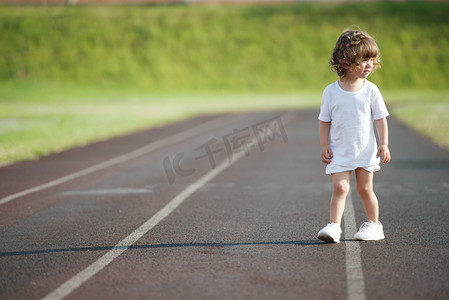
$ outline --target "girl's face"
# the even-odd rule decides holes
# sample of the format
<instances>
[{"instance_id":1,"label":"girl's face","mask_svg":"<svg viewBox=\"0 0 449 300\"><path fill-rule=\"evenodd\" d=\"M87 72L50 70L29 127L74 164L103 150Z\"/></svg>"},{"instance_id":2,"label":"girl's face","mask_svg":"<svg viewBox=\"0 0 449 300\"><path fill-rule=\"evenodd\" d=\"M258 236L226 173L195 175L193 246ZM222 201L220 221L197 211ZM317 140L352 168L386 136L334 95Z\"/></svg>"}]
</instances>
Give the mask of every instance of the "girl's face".
<instances>
[{"instance_id":1,"label":"girl's face","mask_svg":"<svg viewBox=\"0 0 449 300\"><path fill-rule=\"evenodd\" d=\"M350 73L350 75L356 78L366 79L372 72L373 70L374 63L374 59L372 58L364 58L362 62L355 67Z\"/></svg>"}]
</instances>

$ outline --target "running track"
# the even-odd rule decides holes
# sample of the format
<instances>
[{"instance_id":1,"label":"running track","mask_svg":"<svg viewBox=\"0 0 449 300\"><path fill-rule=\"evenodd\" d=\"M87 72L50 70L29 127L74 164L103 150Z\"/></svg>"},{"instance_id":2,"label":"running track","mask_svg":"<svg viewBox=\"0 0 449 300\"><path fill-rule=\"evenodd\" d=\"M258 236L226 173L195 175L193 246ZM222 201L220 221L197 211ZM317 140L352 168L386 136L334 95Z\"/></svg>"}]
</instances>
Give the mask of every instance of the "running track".
<instances>
[{"instance_id":1,"label":"running track","mask_svg":"<svg viewBox=\"0 0 449 300\"><path fill-rule=\"evenodd\" d=\"M350 192L344 217L344 240L339 244L326 244L316 239L316 232L327 223L330 191L330 177L324 174L324 165L320 162L316 110L287 112L267 112L201 117L97 143L40 159L0 168L0 299L306 299L449 299L449 225L449 154L389 117L390 144L393 160L375 175L375 188L380 204L386 239L378 242L356 242L351 238L364 219L363 207L355 191Z\"/></svg>"}]
</instances>

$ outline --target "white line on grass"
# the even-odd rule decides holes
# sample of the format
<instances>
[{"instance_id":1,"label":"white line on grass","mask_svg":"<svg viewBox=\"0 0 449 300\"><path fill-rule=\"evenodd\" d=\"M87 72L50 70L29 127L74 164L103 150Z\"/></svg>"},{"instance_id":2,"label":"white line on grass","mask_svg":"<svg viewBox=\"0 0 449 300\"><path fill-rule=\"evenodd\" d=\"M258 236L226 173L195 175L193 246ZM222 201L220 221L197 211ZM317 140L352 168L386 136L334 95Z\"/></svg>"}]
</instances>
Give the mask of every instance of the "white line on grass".
<instances>
[{"instance_id":1,"label":"white line on grass","mask_svg":"<svg viewBox=\"0 0 449 300\"><path fill-rule=\"evenodd\" d=\"M356 226L355 215L351 194L349 191L346 202L346 207L344 213L344 225L346 253L346 266L347 290L348 300L366 300L365 291L365 287L363 274L361 260L360 242L348 241L348 239L353 237L357 230Z\"/></svg>"},{"instance_id":2,"label":"white line on grass","mask_svg":"<svg viewBox=\"0 0 449 300\"><path fill-rule=\"evenodd\" d=\"M219 127L216 125L222 125L224 118L215 119L203 124L194 127L188 130L178 133L166 138L155 141L130 152L124 154L100 163L70 174L55 180L22 191L5 197L0 199L0 205L4 204L13 200L30 194L36 192L53 187L58 185L107 168L130 160L146 154L150 152L168 145L170 145L195 136L208 131L212 128Z\"/></svg>"}]
</instances>

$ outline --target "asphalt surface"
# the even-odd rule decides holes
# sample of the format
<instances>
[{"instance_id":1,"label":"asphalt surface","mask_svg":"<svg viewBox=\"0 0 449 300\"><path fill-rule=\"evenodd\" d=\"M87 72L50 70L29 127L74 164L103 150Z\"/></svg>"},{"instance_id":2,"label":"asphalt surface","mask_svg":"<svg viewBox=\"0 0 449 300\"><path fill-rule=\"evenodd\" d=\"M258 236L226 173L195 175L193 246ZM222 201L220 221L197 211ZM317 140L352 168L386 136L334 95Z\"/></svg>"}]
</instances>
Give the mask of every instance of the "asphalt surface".
<instances>
[{"instance_id":1,"label":"asphalt surface","mask_svg":"<svg viewBox=\"0 0 449 300\"><path fill-rule=\"evenodd\" d=\"M328 221L328 208L331 191L331 181L320 161L316 110L287 112L268 112L202 117L85 146L37 160L0 168L0 299L40 299L49 295L57 299L63 298L59 292L64 291L69 299L449 299L449 153L389 117L392 162L375 175L375 190L380 202L380 214L386 237L382 242L357 242L352 239L353 232L346 232L340 244L324 244L315 235ZM349 199L354 221L345 213L345 225L354 222L358 226L365 221L361 200L353 189Z\"/></svg>"}]
</instances>

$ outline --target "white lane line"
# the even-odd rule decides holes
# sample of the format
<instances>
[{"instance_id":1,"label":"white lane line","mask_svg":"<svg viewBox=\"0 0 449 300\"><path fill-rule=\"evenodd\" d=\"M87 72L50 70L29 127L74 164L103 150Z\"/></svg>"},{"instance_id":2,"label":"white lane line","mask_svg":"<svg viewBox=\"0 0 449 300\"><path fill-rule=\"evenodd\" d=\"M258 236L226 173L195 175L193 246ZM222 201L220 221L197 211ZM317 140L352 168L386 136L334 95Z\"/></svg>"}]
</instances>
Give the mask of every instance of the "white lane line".
<instances>
[{"instance_id":1,"label":"white lane line","mask_svg":"<svg viewBox=\"0 0 449 300\"><path fill-rule=\"evenodd\" d=\"M63 195L74 196L79 196L112 195L120 195L141 194L148 194L153 193L153 190L148 188L119 188L115 189L101 189L89 190L69 191L60 193Z\"/></svg>"},{"instance_id":2,"label":"white lane line","mask_svg":"<svg viewBox=\"0 0 449 300\"><path fill-rule=\"evenodd\" d=\"M146 154L150 152L168 145L170 145L195 136L208 131L223 124L223 121L226 117L212 120L185 131L171 136L148 144L130 152L116 157L103 162L70 174L55 180L22 191L5 197L0 199L0 205L4 204L13 200L30 194L36 192L53 187L58 185L104 169L130 160Z\"/></svg>"},{"instance_id":3,"label":"white lane line","mask_svg":"<svg viewBox=\"0 0 449 300\"><path fill-rule=\"evenodd\" d=\"M357 230L355 218L355 214L351 195L351 191L347 195L346 205L344 213L344 225L346 253L346 266L347 288L347 292L348 300L366 300L365 291L365 286L362 268L360 244L356 241L348 241L348 239L352 239Z\"/></svg>"},{"instance_id":4,"label":"white lane line","mask_svg":"<svg viewBox=\"0 0 449 300\"><path fill-rule=\"evenodd\" d=\"M164 207L128 236L117 244L113 248L100 258L85 269L67 281L45 297L42 300L57 300L62 299L68 295L96 274L103 269L124 252L133 244L165 218L187 199L192 194L226 169L240 159L244 154L244 152L240 152L235 155L232 162L225 161L202 177L197 181L189 186L174 198Z\"/></svg>"},{"instance_id":5,"label":"white lane line","mask_svg":"<svg viewBox=\"0 0 449 300\"><path fill-rule=\"evenodd\" d=\"M191 195L244 156L246 152L242 151L233 155L233 161L226 160L195 182L189 186L174 198L164 207L133 232L120 242L104 255L96 261L57 288L41 300L58 300L63 299L88 280L107 266L124 252L138 240L147 233L172 212L180 205ZM284 115L284 125L294 120L295 116L292 112ZM256 143L256 138L252 138L250 142Z\"/></svg>"}]
</instances>

